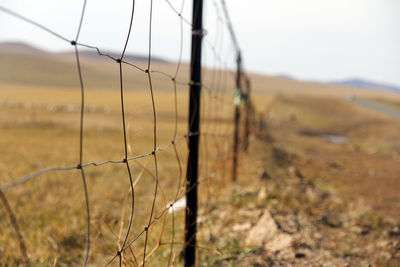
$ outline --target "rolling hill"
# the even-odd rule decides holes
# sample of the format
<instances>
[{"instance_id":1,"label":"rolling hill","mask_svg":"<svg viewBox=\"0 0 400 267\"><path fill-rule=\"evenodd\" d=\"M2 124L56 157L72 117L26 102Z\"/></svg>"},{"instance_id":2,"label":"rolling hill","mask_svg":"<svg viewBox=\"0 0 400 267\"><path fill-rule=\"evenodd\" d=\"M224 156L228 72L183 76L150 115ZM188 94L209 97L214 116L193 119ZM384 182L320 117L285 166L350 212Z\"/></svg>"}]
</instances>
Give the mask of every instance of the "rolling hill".
<instances>
[{"instance_id":1,"label":"rolling hill","mask_svg":"<svg viewBox=\"0 0 400 267\"><path fill-rule=\"evenodd\" d=\"M380 90L396 92L400 93L400 87L399 87L392 85L376 82L363 79L359 78L356 78L352 79L344 80L340 81L336 81L330 82L331 84L345 86L355 87L359 88L363 88L373 90Z\"/></svg>"},{"instance_id":2,"label":"rolling hill","mask_svg":"<svg viewBox=\"0 0 400 267\"><path fill-rule=\"evenodd\" d=\"M75 56L72 52L51 53L26 44L10 43L0 43L0 82L3 86L12 85L37 86L67 88L79 88L79 82L77 75ZM280 94L299 95L309 95L345 97L352 95L371 97L379 97L400 98L394 91L368 90L358 87L382 87L364 83L347 82L339 82L328 84L295 80L285 76L281 77L250 73L249 75L254 93L272 95ZM119 90L119 68L115 62L106 57L98 56L96 52L82 49L80 53L85 86L87 89L114 90ZM171 79L161 72L174 74L177 67L177 62L169 62L161 58L152 57L152 79L157 90L172 89ZM125 66L124 71L124 81L127 85L126 90L144 90L148 88L148 78L143 72L133 67ZM132 55L126 54L126 60L144 69L146 68L146 56L140 55ZM189 65L182 63L176 80L188 83ZM206 85L212 86L214 71L210 69L203 69L203 80ZM234 88L234 79L227 79L226 87ZM177 89L186 90L187 86L179 85ZM103 51L112 55L118 55L114 52ZM220 71L218 75L224 75Z\"/></svg>"}]
</instances>

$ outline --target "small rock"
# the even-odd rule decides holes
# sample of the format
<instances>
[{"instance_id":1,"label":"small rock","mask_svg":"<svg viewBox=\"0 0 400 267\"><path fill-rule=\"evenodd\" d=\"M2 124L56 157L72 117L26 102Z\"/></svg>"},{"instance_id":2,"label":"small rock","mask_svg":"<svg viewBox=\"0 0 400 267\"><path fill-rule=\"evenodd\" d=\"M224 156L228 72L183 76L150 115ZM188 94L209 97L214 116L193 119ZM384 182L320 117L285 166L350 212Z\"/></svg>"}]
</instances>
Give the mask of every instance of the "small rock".
<instances>
[{"instance_id":1,"label":"small rock","mask_svg":"<svg viewBox=\"0 0 400 267\"><path fill-rule=\"evenodd\" d=\"M335 162L330 162L329 164L328 162L328 167L340 170L344 169L343 168L342 166Z\"/></svg>"},{"instance_id":2,"label":"small rock","mask_svg":"<svg viewBox=\"0 0 400 267\"><path fill-rule=\"evenodd\" d=\"M318 232L314 232L316 233L313 233L313 238L316 239L322 239L323 237L324 236L320 233Z\"/></svg>"},{"instance_id":3,"label":"small rock","mask_svg":"<svg viewBox=\"0 0 400 267\"><path fill-rule=\"evenodd\" d=\"M257 223L250 231L248 236L246 240L246 244L251 245L257 246L261 246L266 242L264 241L270 240L275 236L278 231L278 230L277 226L270 213L268 210L265 210L264 213Z\"/></svg>"},{"instance_id":4,"label":"small rock","mask_svg":"<svg viewBox=\"0 0 400 267\"><path fill-rule=\"evenodd\" d=\"M296 253L295 256L297 258L305 258L306 256L306 254L302 253Z\"/></svg>"},{"instance_id":5,"label":"small rock","mask_svg":"<svg viewBox=\"0 0 400 267\"><path fill-rule=\"evenodd\" d=\"M219 212L219 214L218 214L220 219L222 219L222 220L230 216L229 211L225 210L227 211L221 210L223 211Z\"/></svg>"},{"instance_id":6,"label":"small rock","mask_svg":"<svg viewBox=\"0 0 400 267\"><path fill-rule=\"evenodd\" d=\"M300 227L298 220L296 215L287 215L285 219L279 222L279 227L285 232L292 234L298 232Z\"/></svg>"},{"instance_id":7,"label":"small rock","mask_svg":"<svg viewBox=\"0 0 400 267\"><path fill-rule=\"evenodd\" d=\"M357 234L362 234L363 229L361 227L357 226L352 226L351 228L350 226L350 231Z\"/></svg>"},{"instance_id":8,"label":"small rock","mask_svg":"<svg viewBox=\"0 0 400 267\"><path fill-rule=\"evenodd\" d=\"M258 193L257 200L261 202L262 201L265 199L266 199L267 195L267 190L265 186L263 186Z\"/></svg>"},{"instance_id":9,"label":"small rock","mask_svg":"<svg viewBox=\"0 0 400 267\"><path fill-rule=\"evenodd\" d=\"M264 246L265 249L269 251L278 251L290 247L292 241L292 237L290 235L283 233L279 231L277 225L268 210L265 210L262 216L254 227L250 230L247 238L245 244L253 246Z\"/></svg>"},{"instance_id":10,"label":"small rock","mask_svg":"<svg viewBox=\"0 0 400 267\"><path fill-rule=\"evenodd\" d=\"M400 259L400 251L397 252L393 255L393 259Z\"/></svg>"},{"instance_id":11,"label":"small rock","mask_svg":"<svg viewBox=\"0 0 400 267\"><path fill-rule=\"evenodd\" d=\"M292 237L290 235L283 233L278 233L269 241L268 241L264 244L264 248L268 251L273 251L273 252L285 249L291 246L292 241Z\"/></svg>"},{"instance_id":12,"label":"small rock","mask_svg":"<svg viewBox=\"0 0 400 267\"><path fill-rule=\"evenodd\" d=\"M388 232L388 235L391 237L395 237L400 236L400 227L398 226L395 227L391 230Z\"/></svg>"},{"instance_id":13,"label":"small rock","mask_svg":"<svg viewBox=\"0 0 400 267\"><path fill-rule=\"evenodd\" d=\"M315 189L316 188L311 187L307 187L305 190L305 194L310 201L315 201L319 198L319 194L318 193Z\"/></svg>"},{"instance_id":14,"label":"small rock","mask_svg":"<svg viewBox=\"0 0 400 267\"><path fill-rule=\"evenodd\" d=\"M296 178L300 180L301 181L305 180L303 175L298 168L294 166L290 166L288 169L288 171L290 175L292 178Z\"/></svg>"},{"instance_id":15,"label":"small rock","mask_svg":"<svg viewBox=\"0 0 400 267\"><path fill-rule=\"evenodd\" d=\"M251 223L249 222L248 222L241 224L237 224L233 225L232 230L236 232L239 232L249 230L251 227Z\"/></svg>"},{"instance_id":16,"label":"small rock","mask_svg":"<svg viewBox=\"0 0 400 267\"><path fill-rule=\"evenodd\" d=\"M390 242L386 240L382 240L378 242L377 245L379 247L384 248L388 247L389 243Z\"/></svg>"},{"instance_id":17,"label":"small rock","mask_svg":"<svg viewBox=\"0 0 400 267\"><path fill-rule=\"evenodd\" d=\"M337 228L342 226L342 222L335 216L329 213L327 213L322 217L321 222L333 228Z\"/></svg>"},{"instance_id":18,"label":"small rock","mask_svg":"<svg viewBox=\"0 0 400 267\"><path fill-rule=\"evenodd\" d=\"M392 256L391 253L390 253L386 251L383 251L379 253L379 256L381 259L386 261L391 259Z\"/></svg>"},{"instance_id":19,"label":"small rock","mask_svg":"<svg viewBox=\"0 0 400 267\"><path fill-rule=\"evenodd\" d=\"M263 180L267 180L271 178L271 177L265 169L262 173L260 178Z\"/></svg>"},{"instance_id":20,"label":"small rock","mask_svg":"<svg viewBox=\"0 0 400 267\"><path fill-rule=\"evenodd\" d=\"M360 232L361 235L366 235L370 233L373 229L373 227L369 225L364 225L361 231Z\"/></svg>"},{"instance_id":21,"label":"small rock","mask_svg":"<svg viewBox=\"0 0 400 267\"><path fill-rule=\"evenodd\" d=\"M262 210L251 210L243 209L239 209L237 212L237 213L239 216L252 217L258 217L262 214Z\"/></svg>"}]
</instances>

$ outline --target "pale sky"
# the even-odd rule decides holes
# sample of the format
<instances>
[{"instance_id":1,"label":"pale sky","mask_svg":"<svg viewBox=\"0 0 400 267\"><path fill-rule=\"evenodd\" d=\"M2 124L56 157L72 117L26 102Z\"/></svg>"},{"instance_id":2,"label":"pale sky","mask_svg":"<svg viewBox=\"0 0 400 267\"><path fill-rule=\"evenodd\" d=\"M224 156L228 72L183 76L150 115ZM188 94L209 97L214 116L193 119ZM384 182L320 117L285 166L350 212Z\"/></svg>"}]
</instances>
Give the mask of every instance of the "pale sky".
<instances>
[{"instance_id":1,"label":"pale sky","mask_svg":"<svg viewBox=\"0 0 400 267\"><path fill-rule=\"evenodd\" d=\"M376 81L400 85L400 1L395 0L225 0L242 50L244 63L247 70L267 74L286 74L301 79L323 81L360 77ZM105 49L121 51L127 33L132 0L88 0L86 16L83 25L80 42L98 46ZM82 6L82 1L62 0L0 0L0 5L30 18L48 27L69 39L74 39ZM153 54L171 60L178 60L180 45L180 20L171 10L165 0L153 0ZM21 21L0 12L0 41L21 41L33 44L40 48L55 51L70 49L68 44ZM149 0L136 0L136 5L132 36L127 53L146 53L148 48ZM208 33L207 40L227 55L231 52L226 29L221 29L221 24L217 24L214 3L220 0L204 0L206 13L205 26ZM183 56L187 62L190 51L190 28L184 25ZM186 0L183 13L186 18L191 19L191 1ZM206 51L206 63L213 66L213 59L210 51ZM173 5L180 9L183 0L169 0Z\"/></svg>"}]
</instances>

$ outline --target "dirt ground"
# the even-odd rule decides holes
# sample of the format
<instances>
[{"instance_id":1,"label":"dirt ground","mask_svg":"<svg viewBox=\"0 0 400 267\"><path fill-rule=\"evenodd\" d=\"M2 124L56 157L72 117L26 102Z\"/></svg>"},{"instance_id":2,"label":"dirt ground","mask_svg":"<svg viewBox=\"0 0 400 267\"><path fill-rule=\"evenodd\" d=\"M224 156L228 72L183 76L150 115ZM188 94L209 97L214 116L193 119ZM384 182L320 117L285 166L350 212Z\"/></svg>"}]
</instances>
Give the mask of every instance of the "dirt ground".
<instances>
[{"instance_id":1,"label":"dirt ground","mask_svg":"<svg viewBox=\"0 0 400 267\"><path fill-rule=\"evenodd\" d=\"M400 165L398 133L400 129L400 122L360 108L345 100L332 98L294 97L277 97L269 108L259 136L260 140L254 139L247 157L242 160L242 180L231 190L231 195L217 203L222 207L215 211L215 223L210 235L223 236L225 241L219 256L207 257L202 266L400 266L400 218L398 213L400 202ZM247 244L251 233L255 231L264 214L270 212L280 234L287 234L292 242L285 247L271 249L267 242L253 246ZM323 139L327 134L343 137L338 144ZM234 220L229 214L237 215ZM225 227L215 227L215 225L225 225Z\"/></svg>"},{"instance_id":2,"label":"dirt ground","mask_svg":"<svg viewBox=\"0 0 400 267\"><path fill-rule=\"evenodd\" d=\"M289 121L283 122L276 122L275 126L271 126L271 132L277 143L289 151L296 154L296 164L301 169L305 176L323 183L327 181L334 184L339 188L341 193L347 197L357 199L361 197L377 212L386 217L394 217L399 220L399 214L395 211L400 209L400 141L398 137L400 126L400 120L387 118L339 100L319 99L281 100L287 105L300 107L298 112L290 115ZM318 137L325 134L344 136L348 138L348 144L337 144L329 142ZM317 118L312 119L315 121L321 119L320 123L312 125L307 122L303 122L306 112L313 112ZM274 124L273 118L270 124Z\"/></svg>"}]
</instances>

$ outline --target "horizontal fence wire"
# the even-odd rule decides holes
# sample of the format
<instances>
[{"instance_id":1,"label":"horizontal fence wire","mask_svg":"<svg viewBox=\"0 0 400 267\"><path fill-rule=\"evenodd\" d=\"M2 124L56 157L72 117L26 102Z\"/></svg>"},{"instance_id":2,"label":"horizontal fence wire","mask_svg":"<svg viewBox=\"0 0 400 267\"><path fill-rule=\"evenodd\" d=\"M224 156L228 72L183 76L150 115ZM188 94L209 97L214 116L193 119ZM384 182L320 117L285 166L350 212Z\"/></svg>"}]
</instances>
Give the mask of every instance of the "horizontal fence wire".
<instances>
[{"instance_id":1,"label":"horizontal fence wire","mask_svg":"<svg viewBox=\"0 0 400 267\"><path fill-rule=\"evenodd\" d=\"M179 19L178 58L173 73L162 70L153 69L152 61L152 24L154 19L153 0L149 2L148 25L148 47L145 67L141 67L133 61L125 58L133 26L141 26L134 24L135 12L144 12L135 10L135 0L131 4L129 27L121 53L117 56L106 52L99 46L80 42L79 37L85 21L86 0L83 3L75 38L71 40L46 26L8 8L0 5L0 11L41 30L73 46L80 90L79 141L79 160L77 164L69 166L47 167L18 178L11 178L12 181L0 186L0 192L4 192L25 183L46 173L74 170L80 170L83 185L86 213L86 241L82 263L84 267L95 257L91 230L91 213L86 172L89 167L98 167L111 164L120 164L125 165L129 187L124 203L120 205L123 210L129 209L128 225L124 228L122 219L117 251L110 251L111 256L104 263L106 267L111 264L145 266L149 259L163 246L169 246L167 256L163 260L168 266L175 265L178 257L175 247L185 245L176 239L177 230L175 204L184 199L184 195L202 184L209 185L219 172L224 173L225 164L234 157L232 149L233 136L232 119L233 121L235 88L232 84L236 76L234 72L236 56L240 49L228 13L225 1L221 0L212 2L216 14L214 25L196 34L203 34L205 47L204 60L209 67L203 67L204 81L196 84L206 91L202 95L201 125L203 129L199 132L187 132L182 135L178 134L179 115L178 86L188 87L195 84L191 81L180 80L178 76L182 71L184 40L184 25L193 27L192 22L183 15L186 1L182 0L180 6L168 0L164 1L174 16ZM99 57L103 57L116 63L119 74L119 90L123 138L122 145L124 153L122 159L84 162L83 157L85 146L85 95L85 75L82 70L80 57L82 48L95 51ZM134 156L129 156L128 128L126 124L126 95L125 75L127 69L134 69L147 77L147 85L151 103L152 131L148 133L152 140L152 151ZM154 75L164 76L170 80L173 90L173 111L172 138L162 147L158 147L158 130L157 105L155 99ZM202 137L200 152L200 179L191 187L185 189L185 180L184 157L179 153L177 145L192 136ZM132 232L137 210L136 203L138 182L143 173L151 176L154 182L147 222L142 229L135 233ZM178 171L178 177L172 201L166 202L164 189L160 185L160 164L159 153L172 149ZM162 220L160 236L154 246L150 236L152 225ZM164 236L166 215L172 212L169 242L161 241ZM152 170L138 161L145 158L153 159ZM207 33L216 30L214 41L207 38ZM143 170L134 178L133 165ZM165 206L161 209L156 207L161 196ZM135 245L140 238L144 238L142 243ZM225 35L231 36L228 41ZM208 194L205 203L210 198ZM213 62L206 62L211 58ZM220 123L225 120L229 123Z\"/></svg>"}]
</instances>

